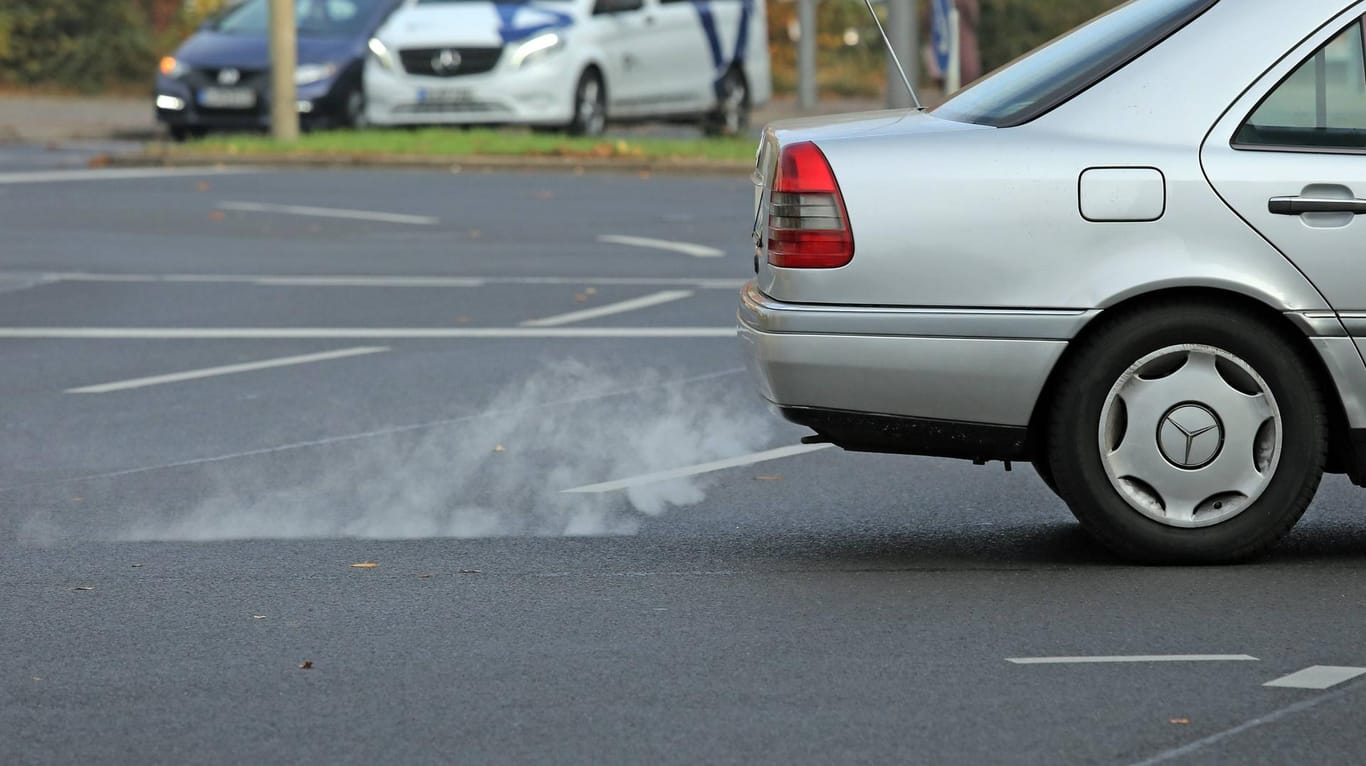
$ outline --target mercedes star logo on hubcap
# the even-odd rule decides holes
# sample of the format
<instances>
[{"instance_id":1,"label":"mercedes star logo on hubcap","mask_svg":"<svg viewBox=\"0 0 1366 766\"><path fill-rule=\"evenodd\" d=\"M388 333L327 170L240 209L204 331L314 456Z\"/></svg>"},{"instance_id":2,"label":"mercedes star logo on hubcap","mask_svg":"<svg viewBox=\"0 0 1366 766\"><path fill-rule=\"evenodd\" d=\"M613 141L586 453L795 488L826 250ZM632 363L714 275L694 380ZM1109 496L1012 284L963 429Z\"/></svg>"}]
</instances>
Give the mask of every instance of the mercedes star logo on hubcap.
<instances>
[{"instance_id":1,"label":"mercedes star logo on hubcap","mask_svg":"<svg viewBox=\"0 0 1366 766\"><path fill-rule=\"evenodd\" d=\"M1184 469L1198 469L1210 464L1218 455L1223 445L1223 429L1216 415L1210 409L1198 404L1189 403L1176 406L1165 415L1160 422L1157 437L1159 448L1165 458L1174 466Z\"/></svg>"}]
</instances>

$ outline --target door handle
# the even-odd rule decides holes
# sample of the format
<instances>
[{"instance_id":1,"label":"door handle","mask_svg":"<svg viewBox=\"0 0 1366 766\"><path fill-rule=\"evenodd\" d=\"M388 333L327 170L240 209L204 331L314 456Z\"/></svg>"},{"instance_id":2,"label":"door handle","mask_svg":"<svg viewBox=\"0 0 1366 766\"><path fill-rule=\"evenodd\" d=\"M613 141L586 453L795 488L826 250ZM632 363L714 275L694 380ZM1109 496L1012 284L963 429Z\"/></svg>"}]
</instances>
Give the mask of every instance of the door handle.
<instances>
[{"instance_id":1,"label":"door handle","mask_svg":"<svg viewBox=\"0 0 1366 766\"><path fill-rule=\"evenodd\" d=\"M1366 214L1366 199L1348 199L1295 196L1270 198L1268 205L1269 212L1273 214L1286 215L1301 215L1307 213L1351 213L1357 215Z\"/></svg>"}]
</instances>

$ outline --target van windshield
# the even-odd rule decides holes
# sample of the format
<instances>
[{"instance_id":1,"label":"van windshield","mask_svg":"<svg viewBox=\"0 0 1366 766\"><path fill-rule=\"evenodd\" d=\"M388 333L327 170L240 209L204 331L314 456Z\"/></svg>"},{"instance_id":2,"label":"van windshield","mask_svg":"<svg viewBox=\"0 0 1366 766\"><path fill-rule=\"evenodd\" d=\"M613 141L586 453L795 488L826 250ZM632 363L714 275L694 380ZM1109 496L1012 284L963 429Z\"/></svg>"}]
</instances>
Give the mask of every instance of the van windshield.
<instances>
[{"instance_id":1,"label":"van windshield","mask_svg":"<svg viewBox=\"0 0 1366 766\"><path fill-rule=\"evenodd\" d=\"M1133 0L1020 58L958 94L933 112L937 116L949 120L1001 127L1013 127L1040 117L1123 67L1186 25L1214 5L1219 0Z\"/></svg>"}]
</instances>

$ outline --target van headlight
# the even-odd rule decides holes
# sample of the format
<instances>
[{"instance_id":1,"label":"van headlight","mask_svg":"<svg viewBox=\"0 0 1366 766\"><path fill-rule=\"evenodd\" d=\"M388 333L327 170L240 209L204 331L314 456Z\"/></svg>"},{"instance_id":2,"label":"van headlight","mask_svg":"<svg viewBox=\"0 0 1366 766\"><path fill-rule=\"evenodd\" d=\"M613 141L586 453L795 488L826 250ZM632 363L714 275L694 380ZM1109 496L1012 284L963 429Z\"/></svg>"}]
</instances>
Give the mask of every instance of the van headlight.
<instances>
[{"instance_id":1,"label":"van headlight","mask_svg":"<svg viewBox=\"0 0 1366 766\"><path fill-rule=\"evenodd\" d=\"M308 85L329 79L337 73L338 67L334 64L328 63L326 64L309 64L297 66L295 74L295 82L296 86Z\"/></svg>"},{"instance_id":2,"label":"van headlight","mask_svg":"<svg viewBox=\"0 0 1366 766\"><path fill-rule=\"evenodd\" d=\"M393 52L378 37L372 37L368 42L367 46L371 54L382 67L391 71L399 71L397 59Z\"/></svg>"},{"instance_id":3,"label":"van headlight","mask_svg":"<svg viewBox=\"0 0 1366 766\"><path fill-rule=\"evenodd\" d=\"M564 49L567 43L567 39L563 32L548 32L529 39L517 46L511 55L510 63L513 68L519 68L538 59Z\"/></svg>"}]
</instances>

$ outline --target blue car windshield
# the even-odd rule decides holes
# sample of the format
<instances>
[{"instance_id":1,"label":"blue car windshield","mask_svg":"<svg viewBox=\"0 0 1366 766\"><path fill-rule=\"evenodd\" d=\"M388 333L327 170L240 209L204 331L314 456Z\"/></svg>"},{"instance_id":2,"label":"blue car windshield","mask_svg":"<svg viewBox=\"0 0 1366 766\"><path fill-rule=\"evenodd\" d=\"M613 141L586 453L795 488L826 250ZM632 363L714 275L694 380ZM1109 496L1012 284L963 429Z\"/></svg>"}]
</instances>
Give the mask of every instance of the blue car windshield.
<instances>
[{"instance_id":1,"label":"blue car windshield","mask_svg":"<svg viewBox=\"0 0 1366 766\"><path fill-rule=\"evenodd\" d=\"M295 0L296 25L299 36L316 37L351 37L367 33L378 8L390 4L390 0ZM248 0L223 15L213 27L215 31L226 34L246 36L265 36L269 29L269 0Z\"/></svg>"},{"instance_id":2,"label":"blue car windshield","mask_svg":"<svg viewBox=\"0 0 1366 766\"><path fill-rule=\"evenodd\" d=\"M1128 64L1192 21L1215 4L1218 0L1132 0L1118 8L1037 49L960 93L934 111L935 115L949 120L1001 127L1013 127L1040 117Z\"/></svg>"}]
</instances>

